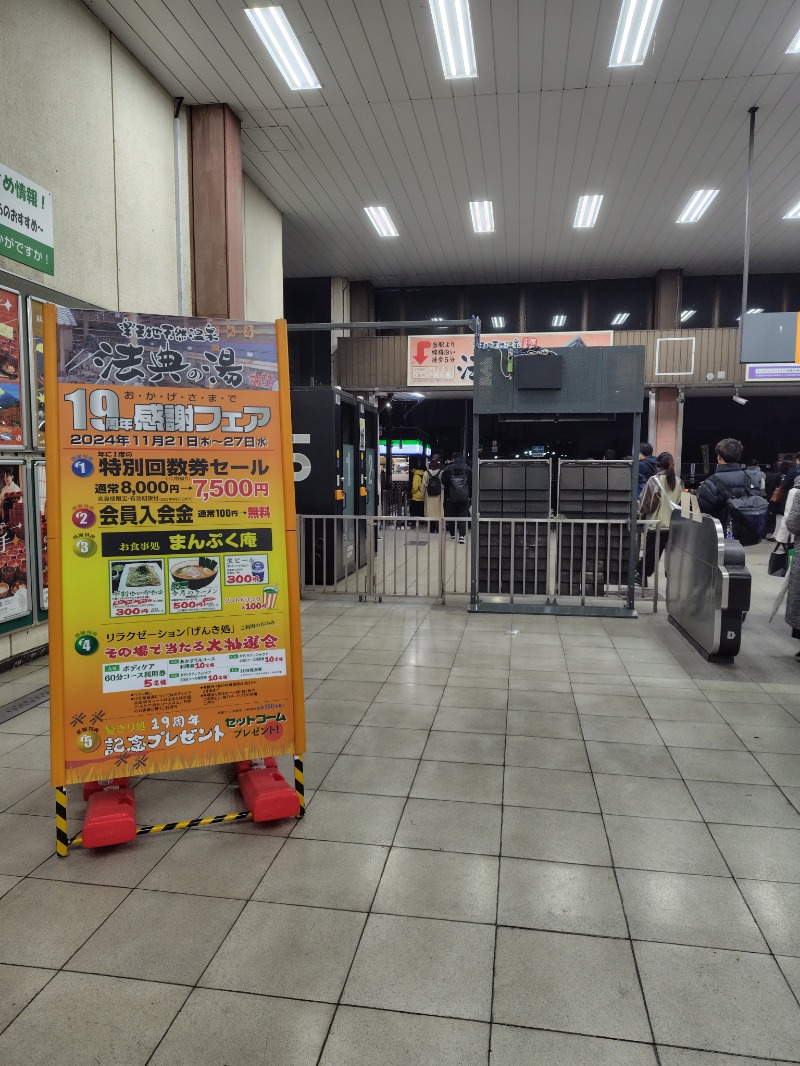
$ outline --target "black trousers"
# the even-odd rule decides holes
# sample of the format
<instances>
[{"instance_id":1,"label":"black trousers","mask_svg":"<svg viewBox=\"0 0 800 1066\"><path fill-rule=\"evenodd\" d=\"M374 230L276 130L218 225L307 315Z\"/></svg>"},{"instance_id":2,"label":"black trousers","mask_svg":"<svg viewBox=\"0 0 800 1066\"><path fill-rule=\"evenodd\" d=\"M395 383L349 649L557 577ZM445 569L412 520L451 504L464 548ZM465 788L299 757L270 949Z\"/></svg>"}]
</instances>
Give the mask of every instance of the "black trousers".
<instances>
[{"instance_id":1,"label":"black trousers","mask_svg":"<svg viewBox=\"0 0 800 1066\"><path fill-rule=\"evenodd\" d=\"M459 502L453 502L445 499L444 512L446 518L458 518L465 519L470 517L470 503L468 500ZM459 536L465 536L467 525L466 521L446 521L446 532L453 534L457 525Z\"/></svg>"},{"instance_id":2,"label":"black trousers","mask_svg":"<svg viewBox=\"0 0 800 1066\"><path fill-rule=\"evenodd\" d=\"M654 572L656 564L656 551L657 549L659 561L667 545L669 534L669 530L659 530L655 533L650 533L646 538L646 546L644 556L644 575L649 578Z\"/></svg>"}]
</instances>

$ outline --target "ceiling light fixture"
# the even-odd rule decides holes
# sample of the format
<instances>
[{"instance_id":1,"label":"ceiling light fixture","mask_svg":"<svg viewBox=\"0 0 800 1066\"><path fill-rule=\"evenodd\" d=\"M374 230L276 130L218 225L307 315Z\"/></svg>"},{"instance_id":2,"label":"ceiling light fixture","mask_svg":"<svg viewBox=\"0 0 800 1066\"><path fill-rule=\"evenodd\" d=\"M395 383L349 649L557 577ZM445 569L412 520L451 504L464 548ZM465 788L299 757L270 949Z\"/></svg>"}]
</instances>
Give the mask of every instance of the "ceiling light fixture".
<instances>
[{"instance_id":1,"label":"ceiling light fixture","mask_svg":"<svg viewBox=\"0 0 800 1066\"><path fill-rule=\"evenodd\" d=\"M430 320L436 322L440 322L444 321L444 320L443 316L435 316Z\"/></svg>"},{"instance_id":2,"label":"ceiling light fixture","mask_svg":"<svg viewBox=\"0 0 800 1066\"><path fill-rule=\"evenodd\" d=\"M715 198L719 194L719 189L711 189L705 190L701 189L694 192L686 206L676 221L678 223L694 223L702 216Z\"/></svg>"},{"instance_id":3,"label":"ceiling light fixture","mask_svg":"<svg viewBox=\"0 0 800 1066\"><path fill-rule=\"evenodd\" d=\"M365 207L364 209L380 237L397 237L399 234L394 224L385 207L379 206L373 207Z\"/></svg>"},{"instance_id":4,"label":"ceiling light fixture","mask_svg":"<svg viewBox=\"0 0 800 1066\"><path fill-rule=\"evenodd\" d=\"M638 66L643 64L653 35L662 0L622 0L614 41L608 67Z\"/></svg>"},{"instance_id":5,"label":"ceiling light fixture","mask_svg":"<svg viewBox=\"0 0 800 1066\"><path fill-rule=\"evenodd\" d=\"M551 324L552 328L562 328L566 323L568 317L564 314L558 314L553 316Z\"/></svg>"},{"instance_id":6,"label":"ceiling light fixture","mask_svg":"<svg viewBox=\"0 0 800 1066\"><path fill-rule=\"evenodd\" d=\"M245 12L280 71L291 90L300 90L318 89L323 88L281 6L270 6L261 8L246 8Z\"/></svg>"},{"instance_id":7,"label":"ceiling light fixture","mask_svg":"<svg viewBox=\"0 0 800 1066\"><path fill-rule=\"evenodd\" d=\"M579 198L573 225L574 228L590 228L595 226L604 195L600 195L584 195Z\"/></svg>"},{"instance_id":8,"label":"ceiling light fixture","mask_svg":"<svg viewBox=\"0 0 800 1066\"><path fill-rule=\"evenodd\" d=\"M788 213L783 216L784 219L800 219L800 202L798 202Z\"/></svg>"},{"instance_id":9,"label":"ceiling light fixture","mask_svg":"<svg viewBox=\"0 0 800 1066\"><path fill-rule=\"evenodd\" d=\"M680 319L682 323L686 322L694 316L696 312L696 309L685 309L681 311Z\"/></svg>"},{"instance_id":10,"label":"ceiling light fixture","mask_svg":"<svg viewBox=\"0 0 800 1066\"><path fill-rule=\"evenodd\" d=\"M495 229L493 211L493 201L489 200L483 201L473 201L469 203L471 217L473 228L475 233L483 233L494 232Z\"/></svg>"},{"instance_id":11,"label":"ceiling light fixture","mask_svg":"<svg viewBox=\"0 0 800 1066\"><path fill-rule=\"evenodd\" d=\"M505 324L505 318L501 316L491 316L491 323L494 329L500 329L504 328Z\"/></svg>"},{"instance_id":12,"label":"ceiling light fixture","mask_svg":"<svg viewBox=\"0 0 800 1066\"><path fill-rule=\"evenodd\" d=\"M746 405L749 401L748 399L740 395L737 386L731 399L738 404L742 405Z\"/></svg>"},{"instance_id":13,"label":"ceiling light fixture","mask_svg":"<svg viewBox=\"0 0 800 1066\"><path fill-rule=\"evenodd\" d=\"M473 78L477 77L477 68L469 4L469 0L429 0L431 14L444 75L445 79Z\"/></svg>"},{"instance_id":14,"label":"ceiling light fixture","mask_svg":"<svg viewBox=\"0 0 800 1066\"><path fill-rule=\"evenodd\" d=\"M800 53L800 29L792 40L789 46L786 50L785 54L795 54Z\"/></svg>"},{"instance_id":15,"label":"ceiling light fixture","mask_svg":"<svg viewBox=\"0 0 800 1066\"><path fill-rule=\"evenodd\" d=\"M630 313L626 312L622 312L616 314L611 321L611 326L620 326L624 324L630 316Z\"/></svg>"}]
</instances>

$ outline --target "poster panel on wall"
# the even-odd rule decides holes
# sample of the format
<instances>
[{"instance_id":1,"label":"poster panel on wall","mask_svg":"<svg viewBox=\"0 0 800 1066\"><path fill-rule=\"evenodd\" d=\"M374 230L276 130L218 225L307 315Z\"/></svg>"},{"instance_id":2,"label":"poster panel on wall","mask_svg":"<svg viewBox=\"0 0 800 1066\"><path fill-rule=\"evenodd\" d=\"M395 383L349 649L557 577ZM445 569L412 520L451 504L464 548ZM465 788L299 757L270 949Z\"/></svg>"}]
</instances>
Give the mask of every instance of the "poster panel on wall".
<instances>
[{"instance_id":1,"label":"poster panel on wall","mask_svg":"<svg viewBox=\"0 0 800 1066\"><path fill-rule=\"evenodd\" d=\"M64 753L53 752L53 783L103 779L298 752L304 744L303 703L293 692L293 668L299 669L299 587L289 580L283 463L291 464L288 383L279 372L275 325L72 310L74 326L58 325L57 357L46 344L48 424L50 617L63 661L63 700L53 700Z\"/></svg>"},{"instance_id":2,"label":"poster panel on wall","mask_svg":"<svg viewBox=\"0 0 800 1066\"><path fill-rule=\"evenodd\" d=\"M473 378L474 334L436 334L427 336L410 336L408 340L407 363L407 385L418 388L445 387L472 388ZM580 332L547 332L532 334L494 333L481 335L481 343L503 347L528 348L535 347L558 348L583 347L605 347L613 344L613 331L584 331Z\"/></svg>"},{"instance_id":3,"label":"poster panel on wall","mask_svg":"<svg viewBox=\"0 0 800 1066\"><path fill-rule=\"evenodd\" d=\"M47 528L46 499L46 467L43 461L33 462L34 494L35 511L34 522L36 531L39 589L39 604L41 611L46 612L49 605L48 598L48 551Z\"/></svg>"},{"instance_id":4,"label":"poster panel on wall","mask_svg":"<svg viewBox=\"0 0 800 1066\"><path fill-rule=\"evenodd\" d=\"M31 614L31 600L29 590L29 551L27 541L28 519L28 488L24 465L18 463L1 461L0 466L0 626L7 622L15 621Z\"/></svg>"},{"instance_id":5,"label":"poster panel on wall","mask_svg":"<svg viewBox=\"0 0 800 1066\"><path fill-rule=\"evenodd\" d=\"M24 438L21 405L21 394L19 296L16 292L0 287L0 449L17 449L23 446Z\"/></svg>"},{"instance_id":6,"label":"poster panel on wall","mask_svg":"<svg viewBox=\"0 0 800 1066\"><path fill-rule=\"evenodd\" d=\"M28 297L29 328L28 332L30 356L29 361L31 374L30 385L31 407L34 445L42 450L45 446L44 417L44 325L43 321L44 307L43 303Z\"/></svg>"}]
</instances>

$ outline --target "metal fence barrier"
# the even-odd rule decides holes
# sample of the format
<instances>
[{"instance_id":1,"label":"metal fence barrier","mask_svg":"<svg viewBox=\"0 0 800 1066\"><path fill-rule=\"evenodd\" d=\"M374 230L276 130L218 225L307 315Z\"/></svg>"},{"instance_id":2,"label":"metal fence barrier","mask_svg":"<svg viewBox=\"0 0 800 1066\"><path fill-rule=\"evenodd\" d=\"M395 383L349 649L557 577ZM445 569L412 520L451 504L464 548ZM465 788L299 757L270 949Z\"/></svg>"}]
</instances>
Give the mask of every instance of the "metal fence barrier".
<instances>
[{"instance_id":1,"label":"metal fence barrier","mask_svg":"<svg viewBox=\"0 0 800 1066\"><path fill-rule=\"evenodd\" d=\"M298 516L298 540L302 594L357 595L360 600L385 597L424 598L446 603L448 598L470 596L472 578L471 519L455 519L442 522L403 515L359 516L305 516ZM530 519L491 518L478 520L478 594L511 602L536 597L552 602L568 598L585 606L587 599L623 595L627 588L629 553L645 551L649 537L658 537L658 524L653 521L638 522L637 543L631 546L627 520ZM651 599L654 614L658 609L658 564L649 589L638 592L639 600ZM463 544L459 537L459 526L467 528Z\"/></svg>"}]
</instances>

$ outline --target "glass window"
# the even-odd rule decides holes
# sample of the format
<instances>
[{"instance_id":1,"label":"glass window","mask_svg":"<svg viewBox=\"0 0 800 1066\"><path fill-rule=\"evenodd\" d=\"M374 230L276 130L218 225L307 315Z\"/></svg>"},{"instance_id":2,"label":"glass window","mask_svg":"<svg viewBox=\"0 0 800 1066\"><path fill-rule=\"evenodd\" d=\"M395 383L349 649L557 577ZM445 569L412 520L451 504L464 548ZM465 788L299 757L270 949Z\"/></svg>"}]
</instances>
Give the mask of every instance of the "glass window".
<instances>
[{"instance_id":1,"label":"glass window","mask_svg":"<svg viewBox=\"0 0 800 1066\"><path fill-rule=\"evenodd\" d=\"M785 284L787 280L786 274L767 274L765 275L750 275L748 283L748 308L760 308L765 312L778 312L782 310ZM742 287L742 276L738 274L719 277L720 291L720 326L737 326L741 313Z\"/></svg>"},{"instance_id":2,"label":"glass window","mask_svg":"<svg viewBox=\"0 0 800 1066\"><path fill-rule=\"evenodd\" d=\"M403 319L403 291L399 289L377 289L374 294L375 317L377 321L398 321Z\"/></svg>"},{"instance_id":3,"label":"glass window","mask_svg":"<svg viewBox=\"0 0 800 1066\"><path fill-rule=\"evenodd\" d=\"M418 320L431 322L431 332L436 332L437 328L435 324L437 319L456 319L460 317L460 287L445 287L410 288L405 290L405 320L410 321ZM441 332L451 332L448 328ZM422 328L415 328L416 333Z\"/></svg>"},{"instance_id":4,"label":"glass window","mask_svg":"<svg viewBox=\"0 0 800 1066\"><path fill-rule=\"evenodd\" d=\"M682 314L693 313L680 323L683 328L711 328L714 324L714 309L716 278L712 276L692 277L684 277L682 283Z\"/></svg>"},{"instance_id":5,"label":"glass window","mask_svg":"<svg viewBox=\"0 0 800 1066\"><path fill-rule=\"evenodd\" d=\"M589 330L619 329L623 330L652 328L653 300L653 279L648 278L640 279L623 279L589 282ZM627 316L620 321L621 316Z\"/></svg>"},{"instance_id":6,"label":"glass window","mask_svg":"<svg viewBox=\"0 0 800 1066\"><path fill-rule=\"evenodd\" d=\"M498 332L518 332L520 328L520 297L521 287L517 285L487 285L466 288L464 298L464 317L468 318L476 314L481 320L481 329L483 333Z\"/></svg>"},{"instance_id":7,"label":"glass window","mask_svg":"<svg viewBox=\"0 0 800 1066\"><path fill-rule=\"evenodd\" d=\"M534 332L556 331L560 330L577 331L581 329L584 282L535 283L525 286L525 327L527 331Z\"/></svg>"}]
</instances>

